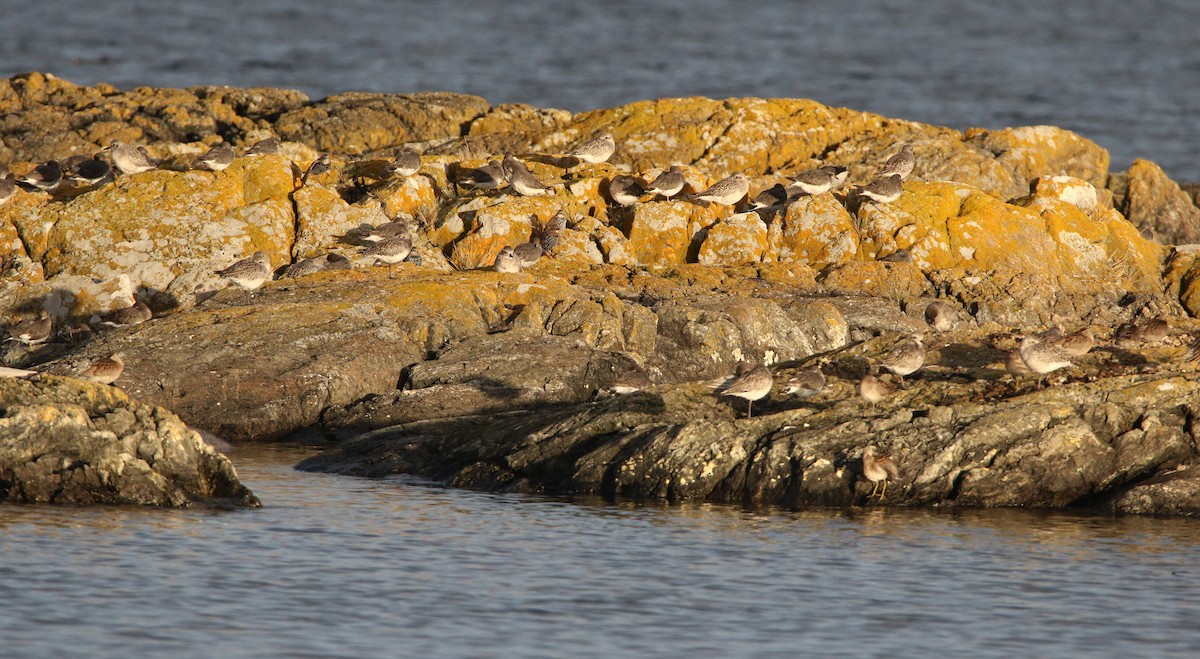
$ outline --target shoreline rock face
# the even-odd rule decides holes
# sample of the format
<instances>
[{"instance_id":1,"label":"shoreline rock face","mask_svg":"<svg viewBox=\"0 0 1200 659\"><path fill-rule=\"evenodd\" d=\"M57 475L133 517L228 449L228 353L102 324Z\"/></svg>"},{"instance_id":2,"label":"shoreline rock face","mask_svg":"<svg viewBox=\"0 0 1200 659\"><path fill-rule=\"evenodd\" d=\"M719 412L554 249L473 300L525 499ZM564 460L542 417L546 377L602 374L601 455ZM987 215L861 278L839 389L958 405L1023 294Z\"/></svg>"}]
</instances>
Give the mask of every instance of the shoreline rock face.
<instances>
[{"instance_id":1,"label":"shoreline rock face","mask_svg":"<svg viewBox=\"0 0 1200 659\"><path fill-rule=\"evenodd\" d=\"M0 378L0 404L5 414L0 420L0 501L17 503L96 504L133 504L178 507L203 503L255 507L261 505L253 493L239 482L232 464L168 410L135 402L119 389L69 378L38 376L37 381L8 377Z\"/></svg>"},{"instance_id":2,"label":"shoreline rock face","mask_svg":"<svg viewBox=\"0 0 1200 659\"><path fill-rule=\"evenodd\" d=\"M953 353L948 347L940 367L908 384L888 401L869 407L854 391L863 363L860 349L835 352L826 391L805 401L778 395L755 405L756 417L749 418L702 386L666 386L574 406L545 409L530 406L525 413L408 422L366 433L301 463L301 469L366 476L406 473L447 481L455 486L489 490L601 495L612 498L694 500L788 507L870 505L871 483L863 477L861 455L867 445L886 447L903 476L888 488L887 504L992 507L1013 506L1200 515L1198 469L1176 467L1196 460L1197 448L1191 422L1200 406L1200 382L1195 369L1131 363L1114 368L1106 358L1087 360L1086 372L1112 371L1090 383L1086 378L1038 390L1031 379L1018 384L988 376L981 367L945 368Z\"/></svg>"},{"instance_id":3,"label":"shoreline rock face","mask_svg":"<svg viewBox=\"0 0 1200 659\"><path fill-rule=\"evenodd\" d=\"M1192 390L1171 378L1194 379L1189 333L1200 330L1200 251L1189 245L1200 214L1182 189L1145 160L1112 174L1107 151L1077 134L1049 126L957 131L794 99L660 99L578 114L447 94L344 94L315 101L289 90L216 88L118 90L108 86L83 87L35 72L0 81L0 160L19 176L44 159L93 154L114 140L143 145L161 166L92 189L50 194L19 188L0 208L0 240L11 248L0 269L0 314L11 326L46 309L56 326L50 342L8 345L3 364L68 376L84 362L122 351L127 359L119 386L143 402L171 409L190 425L238 441L292 438L345 442L329 459L356 474L382 463L471 486L807 505L861 500L852 465L862 447L843 434L850 427L872 442L895 435L905 468L952 470L909 483L897 503L1079 506L1116 510L1189 513L1185 487L1195 451L1189 424ZM923 308L935 299L958 309L964 323L939 348L938 366L969 370L915 382L890 422L854 407L853 383L879 358L873 347L924 330ZM816 357L837 361L842 397L818 411L766 399L763 419L734 420L700 382L732 375L743 361L767 364L785 374ZM692 195L735 171L750 178L750 197L818 164L845 166L852 185L865 185L900 144L909 144L917 162L896 201L876 204L846 189L795 197L762 209L700 202ZM1067 404L1046 393L998 388L1012 338L1051 327L1095 327L1104 358L1072 373ZM261 250L277 273L308 258L354 267L271 281L251 293L230 288L214 272ZM516 153L549 189L539 196L464 187L465 174ZM608 187L618 173L647 182L676 164L687 179L681 195L618 206ZM362 254L370 231L394 218L407 228L412 247L407 262L388 264ZM236 157L222 172L190 170L194 157L224 140L239 152L266 136L283 140L278 154ZM1099 427L1087 408L1138 386L1139 377L1173 389L1122 403L1120 432ZM995 418L1007 410L1061 404L1073 409L1016 438ZM954 441L971 432L983 433L994 472L964 458L939 458L930 441ZM1129 346L1117 326L1156 318L1170 322L1167 346ZM618 148L609 162L585 166L563 154L601 131L613 134ZM516 274L492 271L498 253L535 241L546 253ZM147 303L156 317L138 325L110 328L99 321L136 300ZM1079 450L1085 474L1070 483L1032 471ZM515 458L521 428L549 432L537 447L554 468ZM416 174L388 177L392 159L409 145L422 152ZM1140 424L1152 401L1172 412L1166 436ZM649 378L653 392L605 398L627 376ZM1134 451L1119 440L1144 430L1168 447ZM424 432L485 434L495 447L467 438L411 439ZM630 476L598 473L631 455ZM788 424L816 422L826 434L792 433ZM680 481L707 455L714 471ZM987 479L1028 480L1009 493ZM587 457L590 477L563 466ZM329 170L305 173L323 154Z\"/></svg>"}]
</instances>

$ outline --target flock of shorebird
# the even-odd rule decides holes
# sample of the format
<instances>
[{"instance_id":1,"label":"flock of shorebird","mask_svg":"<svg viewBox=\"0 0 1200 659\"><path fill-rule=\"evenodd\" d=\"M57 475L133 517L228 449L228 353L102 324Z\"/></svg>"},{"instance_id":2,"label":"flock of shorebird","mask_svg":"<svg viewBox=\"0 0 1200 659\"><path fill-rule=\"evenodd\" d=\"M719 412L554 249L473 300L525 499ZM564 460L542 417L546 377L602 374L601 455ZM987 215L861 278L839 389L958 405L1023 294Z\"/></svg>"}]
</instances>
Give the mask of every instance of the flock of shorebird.
<instances>
[{"instance_id":1,"label":"flock of shorebird","mask_svg":"<svg viewBox=\"0 0 1200 659\"><path fill-rule=\"evenodd\" d=\"M779 208L797 197L838 191L849 178L846 166L823 165L787 177L788 181L751 196L750 179L738 171L693 194L683 193L690 186L681 167L673 164L650 181L620 173L607 178L607 196L615 207L629 207L653 199L679 199L734 207L745 200L748 211ZM158 167L145 148L114 142L92 157L74 156L63 161L51 160L17 178L0 166L0 204L10 199L17 186L56 195L78 195L113 181L118 174L134 174ZM1040 388L1043 375L1071 365L1071 359L1089 352L1096 340L1090 329L1068 334L1054 328L1025 336L1007 360L1007 369L1014 377L1035 373ZM451 165L451 182L458 188L485 192L504 189L521 196L549 195L555 186L544 183L517 157L507 155L476 168ZM502 248L491 266L497 272L513 273L531 266L555 247L569 217L561 210L543 226L535 217L530 242ZM389 267L411 258L414 227L402 215L361 235L362 256ZM904 181L913 171L917 161L910 146L905 144L883 164L871 182L853 189L847 197L877 204L889 204L901 196ZM751 417L753 403L766 397L774 387L774 376L765 364L744 364L737 373L712 383L719 395L747 400L747 418ZM927 356L922 333L900 339L876 364L902 380L923 367ZM251 292L274 277L268 254L260 251L214 273ZM578 145L561 156L568 172L581 163L595 167L610 160L618 145L607 131ZM871 496L885 496L888 480L899 476L889 456L876 456L874 447L868 446L862 455L863 475L875 485ZM788 380L783 393L807 399L823 390L827 380L821 362L801 370ZM53 337L50 315L43 311L35 318L18 323L9 329L10 337L32 347ZM351 269L351 260L335 252L291 264L280 276L298 277L324 270ZM409 146L377 173L381 182L416 175L422 168L422 154ZM151 320L153 312L135 297L131 305L98 319L101 326L126 327ZM934 332L948 332L957 326L960 314L952 305L936 300L925 309L925 321ZM1151 342L1166 337L1166 321L1156 319L1118 329L1117 339ZM123 354L115 354L80 371L79 376L111 385L124 368ZM895 393L897 386L869 372L857 384L861 398L873 406ZM192 168L221 172L239 155L223 143L193 160ZM631 393L652 384L644 372L636 369L622 375L610 387L614 393ZM320 155L302 172L300 187L332 168L329 155ZM243 157L279 153L280 143L272 137L249 147ZM912 255L903 248L879 260L912 263Z\"/></svg>"}]
</instances>

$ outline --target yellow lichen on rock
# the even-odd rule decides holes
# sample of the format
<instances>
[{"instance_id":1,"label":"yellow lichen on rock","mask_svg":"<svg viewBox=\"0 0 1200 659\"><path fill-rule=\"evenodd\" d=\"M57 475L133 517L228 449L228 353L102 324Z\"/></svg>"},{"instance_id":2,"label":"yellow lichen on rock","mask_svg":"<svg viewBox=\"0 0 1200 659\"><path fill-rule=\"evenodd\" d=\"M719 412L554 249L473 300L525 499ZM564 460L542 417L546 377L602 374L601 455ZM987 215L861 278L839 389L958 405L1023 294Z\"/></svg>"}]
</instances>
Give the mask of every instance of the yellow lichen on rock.
<instances>
[{"instance_id":1,"label":"yellow lichen on rock","mask_svg":"<svg viewBox=\"0 0 1200 659\"><path fill-rule=\"evenodd\" d=\"M797 262L816 264L844 262L853 258L858 250L858 234L853 219L841 203L831 194L825 193L814 196L803 196L787 206L770 227L767 259L782 262Z\"/></svg>"},{"instance_id":2,"label":"yellow lichen on rock","mask_svg":"<svg viewBox=\"0 0 1200 659\"><path fill-rule=\"evenodd\" d=\"M714 266L736 265L761 262L767 249L767 228L756 212L746 212L732 215L721 220L707 229L698 253L697 259L700 264Z\"/></svg>"},{"instance_id":3,"label":"yellow lichen on rock","mask_svg":"<svg viewBox=\"0 0 1200 659\"><path fill-rule=\"evenodd\" d=\"M261 249L269 253L276 264L288 261L294 236L290 175L275 160L255 159L236 169L219 172L153 170L120 178L113 184L61 204L50 204L43 208L39 219L50 225L43 262L48 278L61 273L85 274L104 280L126 273L139 284L164 289L176 276L189 271L217 269ZM252 194L247 198L247 180Z\"/></svg>"}]
</instances>

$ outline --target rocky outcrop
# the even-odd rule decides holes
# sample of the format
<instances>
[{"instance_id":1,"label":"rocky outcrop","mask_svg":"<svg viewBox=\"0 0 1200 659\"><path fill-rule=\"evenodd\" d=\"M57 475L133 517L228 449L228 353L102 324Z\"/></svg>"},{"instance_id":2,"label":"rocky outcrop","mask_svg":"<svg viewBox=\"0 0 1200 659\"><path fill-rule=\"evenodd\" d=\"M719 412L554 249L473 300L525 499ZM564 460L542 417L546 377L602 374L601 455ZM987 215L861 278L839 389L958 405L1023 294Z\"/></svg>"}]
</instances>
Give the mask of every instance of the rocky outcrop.
<instances>
[{"instance_id":1,"label":"rocky outcrop","mask_svg":"<svg viewBox=\"0 0 1200 659\"><path fill-rule=\"evenodd\" d=\"M101 503L185 506L201 503L258 507L258 499L239 481L231 463L169 411L135 401L119 389L68 378L37 376L36 380L0 377L0 407L4 412L0 422L0 501L24 503L93 504Z\"/></svg>"},{"instance_id":2,"label":"rocky outcrop","mask_svg":"<svg viewBox=\"0 0 1200 659\"><path fill-rule=\"evenodd\" d=\"M1194 456L1177 433L1166 448L1117 459L1119 438L1149 428L1149 403L1178 410L1153 422L1186 431L1190 403L1145 396L1120 403L1120 424L1102 428L1091 411L1149 381L1189 396L1191 372L1139 371L1134 364L1162 362L1116 345L1113 330L1122 323L1159 316L1169 319L1178 344L1200 310L1200 269L1195 250L1149 239L1127 213L1164 218L1181 192L1147 163L1109 181L1107 152L1075 133L1048 127L957 131L793 99L661 99L575 115L451 94L345 94L314 102L294 92L206 87L178 90L83 88L42 74L25 74L0 84L0 154L19 175L44 158L90 153L113 140L144 144L163 166L69 195L20 190L0 208L0 243L10 248L0 270L0 311L10 324L48 310L58 331L45 345L9 344L4 363L67 375L93 359L124 351L127 365L118 385L141 401L172 409L190 425L236 440L304 437L351 441L327 459L364 474L369 463L446 478L463 485L800 504L858 502L853 465L864 437L894 442L907 468L928 476L908 483L896 502L1114 506L1186 509L1172 488L1151 490L1151 475ZM921 311L936 298L961 311L963 326L939 348L941 362L976 369L920 379L883 415L854 404L852 386L881 342L925 328ZM865 184L901 143L911 144L918 164L894 203L872 203L844 188L756 210L699 202L692 195L734 170L749 175L751 196L819 163L847 166L851 184ZM1011 331L1092 324L1111 350L1065 385L1044 392L1008 391L996 380ZM817 355L834 356L840 391L812 406L773 399L754 420L738 420L698 382L731 374L743 360L787 370ZM214 272L260 250L275 270L335 251L351 256L355 268L271 281L252 293L230 288ZM520 155L549 189L543 196L463 189L460 175L507 153ZM608 187L617 173L648 180L677 163L688 181L681 196L616 207ZM368 229L395 217L409 224L413 243L408 262L382 266L360 252ZM268 135L284 139L280 154L238 158L224 171L193 171L186 164L217 140L243 147ZM497 253L532 240L561 211L567 218L539 262L516 274L491 271ZM614 134L618 150L609 162L583 168L561 154L600 130ZM966 438L986 427L987 458L940 456L930 442ZM148 303L156 317L138 326L108 329L96 321L137 299ZM1039 468L1082 450L1079 479L1040 484ZM399 149L413 144L423 151L417 174L387 180L384 167ZM607 399L614 380L642 370L656 386L648 393ZM329 171L302 175L321 152L329 156ZM440 435L468 430L491 443L472 443ZM1183 220L1153 235L1180 241ZM374 441L394 452L382 457L366 449ZM1006 491L995 479L1027 482Z\"/></svg>"},{"instance_id":3,"label":"rocky outcrop","mask_svg":"<svg viewBox=\"0 0 1200 659\"><path fill-rule=\"evenodd\" d=\"M1200 514L1192 468L1166 482L1161 474L1195 463L1198 451L1192 423L1200 406L1200 387L1194 365L1138 363L1142 357L1107 349L1082 359L1065 383L1038 389L1032 378L1014 383L996 367L1004 352L939 341L930 365L892 397L874 407L858 399L855 386L869 359L876 359L881 347L868 342L830 355L825 392L801 401L777 393L755 405L755 417L744 418L743 406L719 399L705 386L668 386L566 408L407 423L365 434L302 463L301 468L359 475L413 473L467 487L645 499L704 500L792 507L865 504L872 485L862 476L861 453L870 444L891 453L903 477L887 489L889 505L944 505L1096 508L1113 511Z\"/></svg>"},{"instance_id":4,"label":"rocky outcrop","mask_svg":"<svg viewBox=\"0 0 1200 659\"><path fill-rule=\"evenodd\" d=\"M1137 158L1126 172L1113 177L1109 184L1119 202L1118 208L1144 235L1165 244L1176 245L1200 243L1200 210L1192 197L1166 175L1159 166L1147 160Z\"/></svg>"}]
</instances>

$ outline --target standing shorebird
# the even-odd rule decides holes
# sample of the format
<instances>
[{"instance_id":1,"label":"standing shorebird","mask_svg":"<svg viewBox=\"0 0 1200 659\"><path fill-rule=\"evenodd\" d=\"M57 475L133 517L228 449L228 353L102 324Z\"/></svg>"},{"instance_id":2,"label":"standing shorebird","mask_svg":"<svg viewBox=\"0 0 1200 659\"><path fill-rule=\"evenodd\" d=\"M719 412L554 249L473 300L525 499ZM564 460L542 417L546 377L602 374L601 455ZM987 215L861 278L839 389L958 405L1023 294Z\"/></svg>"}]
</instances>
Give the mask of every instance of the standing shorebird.
<instances>
[{"instance_id":1,"label":"standing shorebird","mask_svg":"<svg viewBox=\"0 0 1200 659\"><path fill-rule=\"evenodd\" d=\"M596 165L607 161L615 152L616 145L615 140L611 133L605 132L596 137L582 143L570 151L566 155L592 165L592 176L594 176Z\"/></svg>"},{"instance_id":2,"label":"standing shorebird","mask_svg":"<svg viewBox=\"0 0 1200 659\"><path fill-rule=\"evenodd\" d=\"M383 263L389 265L389 279L393 276L394 265L405 260L412 251L412 238L407 233L387 238L374 242L363 251L362 256L374 258L376 264Z\"/></svg>"},{"instance_id":3,"label":"standing shorebird","mask_svg":"<svg viewBox=\"0 0 1200 659\"><path fill-rule=\"evenodd\" d=\"M122 375L124 367L124 353L115 353L109 357L98 360L78 374L79 378L98 383L108 385L112 384Z\"/></svg>"},{"instance_id":4,"label":"standing shorebird","mask_svg":"<svg viewBox=\"0 0 1200 659\"><path fill-rule=\"evenodd\" d=\"M926 354L923 338L920 334L915 334L896 345L881 361L882 366L898 376L903 381L904 376L914 373L923 366Z\"/></svg>"},{"instance_id":5,"label":"standing shorebird","mask_svg":"<svg viewBox=\"0 0 1200 659\"><path fill-rule=\"evenodd\" d=\"M669 199L680 193L686 184L686 178L680 166L676 165L672 165L668 170L661 173L651 182L647 186L645 192L648 195L656 195Z\"/></svg>"},{"instance_id":6,"label":"standing shorebird","mask_svg":"<svg viewBox=\"0 0 1200 659\"><path fill-rule=\"evenodd\" d=\"M705 190L695 195L695 199L706 202L711 202L727 206L732 206L736 204L748 194L749 188L749 180L747 176L739 171L718 181Z\"/></svg>"},{"instance_id":7,"label":"standing shorebird","mask_svg":"<svg viewBox=\"0 0 1200 659\"><path fill-rule=\"evenodd\" d=\"M756 400L760 400L768 395L773 385L773 377L766 365L758 364L719 386L719 395L742 398L748 401L747 418L752 418L752 403Z\"/></svg>"},{"instance_id":8,"label":"standing shorebird","mask_svg":"<svg viewBox=\"0 0 1200 659\"><path fill-rule=\"evenodd\" d=\"M114 167L122 174L126 175L139 173L156 168L155 163L150 159L144 147L136 147L115 140L102 150L107 153Z\"/></svg>"},{"instance_id":9,"label":"standing shorebird","mask_svg":"<svg viewBox=\"0 0 1200 659\"><path fill-rule=\"evenodd\" d=\"M898 176L902 179L906 179L913 171L915 164L915 157L909 144L904 144L899 152L888 159L882 166L877 174L877 178L882 178L894 175Z\"/></svg>"},{"instance_id":10,"label":"standing shorebird","mask_svg":"<svg viewBox=\"0 0 1200 659\"><path fill-rule=\"evenodd\" d=\"M1042 386L1044 375L1056 370L1072 365L1068 358L1069 356L1063 348L1061 331L1057 335L1046 333L1042 335L1025 337L1018 346L1018 353L1021 359L1027 367L1038 375L1038 389Z\"/></svg>"},{"instance_id":11,"label":"standing shorebird","mask_svg":"<svg viewBox=\"0 0 1200 659\"><path fill-rule=\"evenodd\" d=\"M0 176L0 204L3 204L13 197L16 191L16 185L15 180L10 173L5 173Z\"/></svg>"},{"instance_id":12,"label":"standing shorebird","mask_svg":"<svg viewBox=\"0 0 1200 659\"><path fill-rule=\"evenodd\" d=\"M272 273L269 256L263 251L257 251L252 256L238 261L226 268L214 273L229 280L244 290L253 291L260 287L267 281L271 279Z\"/></svg>"},{"instance_id":13,"label":"standing shorebird","mask_svg":"<svg viewBox=\"0 0 1200 659\"><path fill-rule=\"evenodd\" d=\"M889 455L883 455L877 456L873 446L868 445L863 452L862 463L864 476L873 483L872 493L868 496L868 500L877 494L881 502L886 496L887 483L889 479L900 479L900 473ZM882 489L879 488L882 483Z\"/></svg>"},{"instance_id":14,"label":"standing shorebird","mask_svg":"<svg viewBox=\"0 0 1200 659\"><path fill-rule=\"evenodd\" d=\"M881 177L863 187L857 188L857 194L879 204L886 204L896 201L901 195L903 190L902 179L898 174L893 174Z\"/></svg>"}]
</instances>

